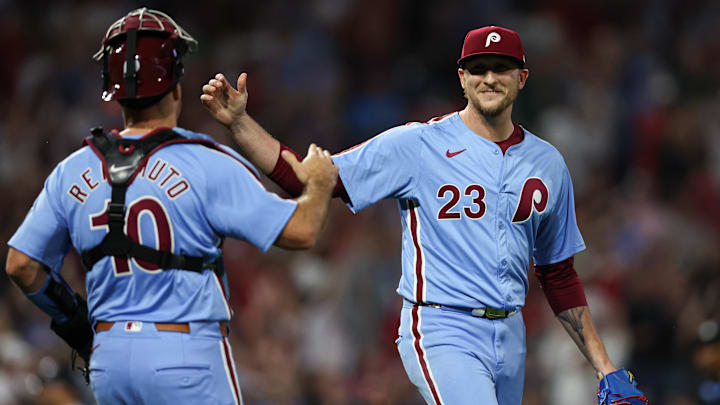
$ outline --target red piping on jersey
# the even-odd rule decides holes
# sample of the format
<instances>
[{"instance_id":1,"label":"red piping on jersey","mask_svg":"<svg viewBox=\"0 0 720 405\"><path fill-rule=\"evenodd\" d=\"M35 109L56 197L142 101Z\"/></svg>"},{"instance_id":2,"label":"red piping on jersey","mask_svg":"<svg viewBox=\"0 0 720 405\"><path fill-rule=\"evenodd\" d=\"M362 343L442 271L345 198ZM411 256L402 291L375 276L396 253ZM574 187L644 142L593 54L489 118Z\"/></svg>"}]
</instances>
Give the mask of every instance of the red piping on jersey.
<instances>
[{"instance_id":1,"label":"red piping on jersey","mask_svg":"<svg viewBox=\"0 0 720 405\"><path fill-rule=\"evenodd\" d=\"M419 330L420 314L419 316L420 306L414 305L411 312L412 318L412 331L414 339L414 343L413 344L416 351L423 374L432 394L434 400L437 405L442 405L442 402L440 398L436 387L429 370L424 350L421 345L421 341L422 337Z\"/></svg>"},{"instance_id":2,"label":"red piping on jersey","mask_svg":"<svg viewBox=\"0 0 720 405\"><path fill-rule=\"evenodd\" d=\"M223 280L216 274L218 273L214 273L217 280L218 280L218 284L219 284L224 298L227 298L227 294L225 290L225 285L224 287Z\"/></svg>"},{"instance_id":3,"label":"red piping on jersey","mask_svg":"<svg viewBox=\"0 0 720 405\"><path fill-rule=\"evenodd\" d=\"M224 301L229 313L229 316L232 317L233 313L233 311L231 307L228 299L228 295L225 289L225 286L222 278L215 272L213 272L214 275L220 287L223 298Z\"/></svg>"},{"instance_id":4,"label":"red piping on jersey","mask_svg":"<svg viewBox=\"0 0 720 405\"><path fill-rule=\"evenodd\" d=\"M418 237L418 222L417 215L415 211L415 205L413 201L408 200L408 208L410 216L410 228L412 240L415 248L415 253L416 257L415 262L416 289L415 296L415 302L421 303L424 302L425 298L423 294L424 286L424 280L422 270L423 265L422 258L422 252Z\"/></svg>"},{"instance_id":5,"label":"red piping on jersey","mask_svg":"<svg viewBox=\"0 0 720 405\"><path fill-rule=\"evenodd\" d=\"M587 302L583 285L574 268L574 256L560 262L548 265L534 265L534 271L549 304L556 315L568 309L583 306L587 306Z\"/></svg>"},{"instance_id":6,"label":"red piping on jersey","mask_svg":"<svg viewBox=\"0 0 720 405\"><path fill-rule=\"evenodd\" d=\"M382 135L388 131L384 131L366 140L359 144L355 145L340 152L334 156L348 152L363 146L377 137ZM448 113L444 115L439 117L435 117L426 122L425 124L433 123L458 112L459 111ZM408 122L404 125L411 125L417 122Z\"/></svg>"},{"instance_id":7,"label":"red piping on jersey","mask_svg":"<svg viewBox=\"0 0 720 405\"><path fill-rule=\"evenodd\" d=\"M385 131L382 132L356 145L350 147L334 155L339 155L354 150L363 146L377 137L385 133Z\"/></svg>"},{"instance_id":8,"label":"red piping on jersey","mask_svg":"<svg viewBox=\"0 0 720 405\"><path fill-rule=\"evenodd\" d=\"M459 111L455 111L442 115L443 116L434 117L427 121L426 123L428 124L436 122L441 120L449 116L454 114L459 113Z\"/></svg>"}]
</instances>

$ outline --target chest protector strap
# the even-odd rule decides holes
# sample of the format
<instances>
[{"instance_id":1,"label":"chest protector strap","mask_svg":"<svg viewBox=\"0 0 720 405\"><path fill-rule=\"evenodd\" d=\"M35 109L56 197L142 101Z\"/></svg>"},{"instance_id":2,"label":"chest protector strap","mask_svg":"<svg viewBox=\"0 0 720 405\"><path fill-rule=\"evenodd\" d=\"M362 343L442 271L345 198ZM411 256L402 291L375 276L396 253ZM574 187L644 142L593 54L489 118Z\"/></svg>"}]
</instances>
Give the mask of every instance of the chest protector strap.
<instances>
[{"instance_id":1,"label":"chest protector strap","mask_svg":"<svg viewBox=\"0 0 720 405\"><path fill-rule=\"evenodd\" d=\"M92 136L87 137L85 141L103 162L103 170L112 188L111 200L108 209L109 232L101 243L92 248L82 252L81 257L86 268L89 272L98 261L107 256L114 256L137 259L152 263L164 270L179 269L201 272L205 269L216 270L216 263L205 264L203 257L174 254L170 251L159 250L142 245L128 237L124 232L126 211L125 202L127 189L138 173L146 164L148 159L156 150L173 143L207 143L201 139L195 142L191 139L184 138L169 129L156 132L139 139L125 139L112 133L106 133L100 127L92 129Z\"/></svg>"}]
</instances>

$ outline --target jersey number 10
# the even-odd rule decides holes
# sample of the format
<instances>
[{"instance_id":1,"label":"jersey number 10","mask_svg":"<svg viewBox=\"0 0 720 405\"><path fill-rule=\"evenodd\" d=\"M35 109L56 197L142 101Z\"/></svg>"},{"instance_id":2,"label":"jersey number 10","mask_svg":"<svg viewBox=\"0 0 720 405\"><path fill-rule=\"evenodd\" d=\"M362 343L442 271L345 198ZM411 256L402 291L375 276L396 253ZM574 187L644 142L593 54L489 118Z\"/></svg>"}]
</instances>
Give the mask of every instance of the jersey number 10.
<instances>
[{"instance_id":1,"label":"jersey number 10","mask_svg":"<svg viewBox=\"0 0 720 405\"><path fill-rule=\"evenodd\" d=\"M161 202L155 198L145 196L134 201L129 204L126 211L125 232L133 241L143 244L140 228L140 221L143 215L149 215L154 224L155 246L149 246L160 250L173 251L173 235L171 223L168 214ZM108 206L111 200L107 199L103 212L90 215L91 230L103 229L109 233L109 225ZM127 257L112 256L115 276L123 276L133 274ZM159 267L154 264L141 260L132 258L137 267L144 271L154 273L160 271Z\"/></svg>"}]
</instances>

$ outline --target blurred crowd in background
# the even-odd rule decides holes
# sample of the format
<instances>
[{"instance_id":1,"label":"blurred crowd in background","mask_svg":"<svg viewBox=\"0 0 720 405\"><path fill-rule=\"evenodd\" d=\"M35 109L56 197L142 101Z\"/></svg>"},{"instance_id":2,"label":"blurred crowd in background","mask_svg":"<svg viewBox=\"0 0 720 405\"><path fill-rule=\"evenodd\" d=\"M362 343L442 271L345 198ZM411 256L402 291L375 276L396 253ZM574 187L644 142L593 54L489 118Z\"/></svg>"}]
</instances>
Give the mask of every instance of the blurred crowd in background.
<instances>
[{"instance_id":1,"label":"blurred crowd in background","mask_svg":"<svg viewBox=\"0 0 720 405\"><path fill-rule=\"evenodd\" d=\"M208 116L199 101L200 87L216 72L224 72L233 81L241 71L249 72L249 113L283 142L303 153L312 141L336 153L390 127L459 110L465 105L455 65L467 30L494 23L517 30L524 42L531 77L515 104L514 121L555 145L564 155L574 180L578 221L588 249L576 256L576 267L585 286L593 316L615 364L633 370L653 405L720 404L720 79L720 4L716 1L643 0L523 1L338 0L201 2L80 0L63 2L0 0L0 239L7 241L21 222L54 165L78 148L91 127L122 128L118 105L100 101L100 67L91 59L109 25L132 9L145 5L167 12L200 42L199 52L186 59L186 74L182 81L185 105L180 125L231 143L228 132ZM268 255L238 241L227 241L226 256L234 314L231 337L246 405L373 404L423 404L405 374L394 344L401 302L395 291L400 274L400 224L395 203L386 201L355 215L334 200L325 234L314 250L293 254L272 248ZM80 374L69 371L70 351L49 329L49 320L0 274L0 405L94 404ZM593 404L597 382L591 369L555 319L531 272L532 285L524 311L528 347L524 404ZM74 251L66 258L63 274L79 292L84 290L84 271Z\"/></svg>"}]
</instances>

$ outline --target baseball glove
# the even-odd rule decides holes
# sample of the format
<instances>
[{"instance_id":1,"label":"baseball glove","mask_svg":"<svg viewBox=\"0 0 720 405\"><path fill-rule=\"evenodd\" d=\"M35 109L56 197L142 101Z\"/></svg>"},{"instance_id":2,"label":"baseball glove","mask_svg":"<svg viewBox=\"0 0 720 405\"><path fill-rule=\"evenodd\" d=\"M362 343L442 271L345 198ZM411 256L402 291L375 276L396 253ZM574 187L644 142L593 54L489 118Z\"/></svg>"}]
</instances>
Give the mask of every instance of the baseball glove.
<instances>
[{"instance_id":1,"label":"baseball glove","mask_svg":"<svg viewBox=\"0 0 720 405\"><path fill-rule=\"evenodd\" d=\"M75 298L77 304L72 313L67 314L70 319L67 323L61 324L52 319L50 328L72 348L72 368L75 370L76 357L79 355L85 362L85 368L79 368L88 383L89 381L89 361L91 353L91 347L93 340L93 330L88 318L88 309L86 301L76 293Z\"/></svg>"},{"instance_id":2,"label":"baseball glove","mask_svg":"<svg viewBox=\"0 0 720 405\"><path fill-rule=\"evenodd\" d=\"M620 369L607 375L600 381L597 392L598 402L599 405L650 405L643 392L637 389L637 383L633 374L625 369Z\"/></svg>"}]
</instances>

